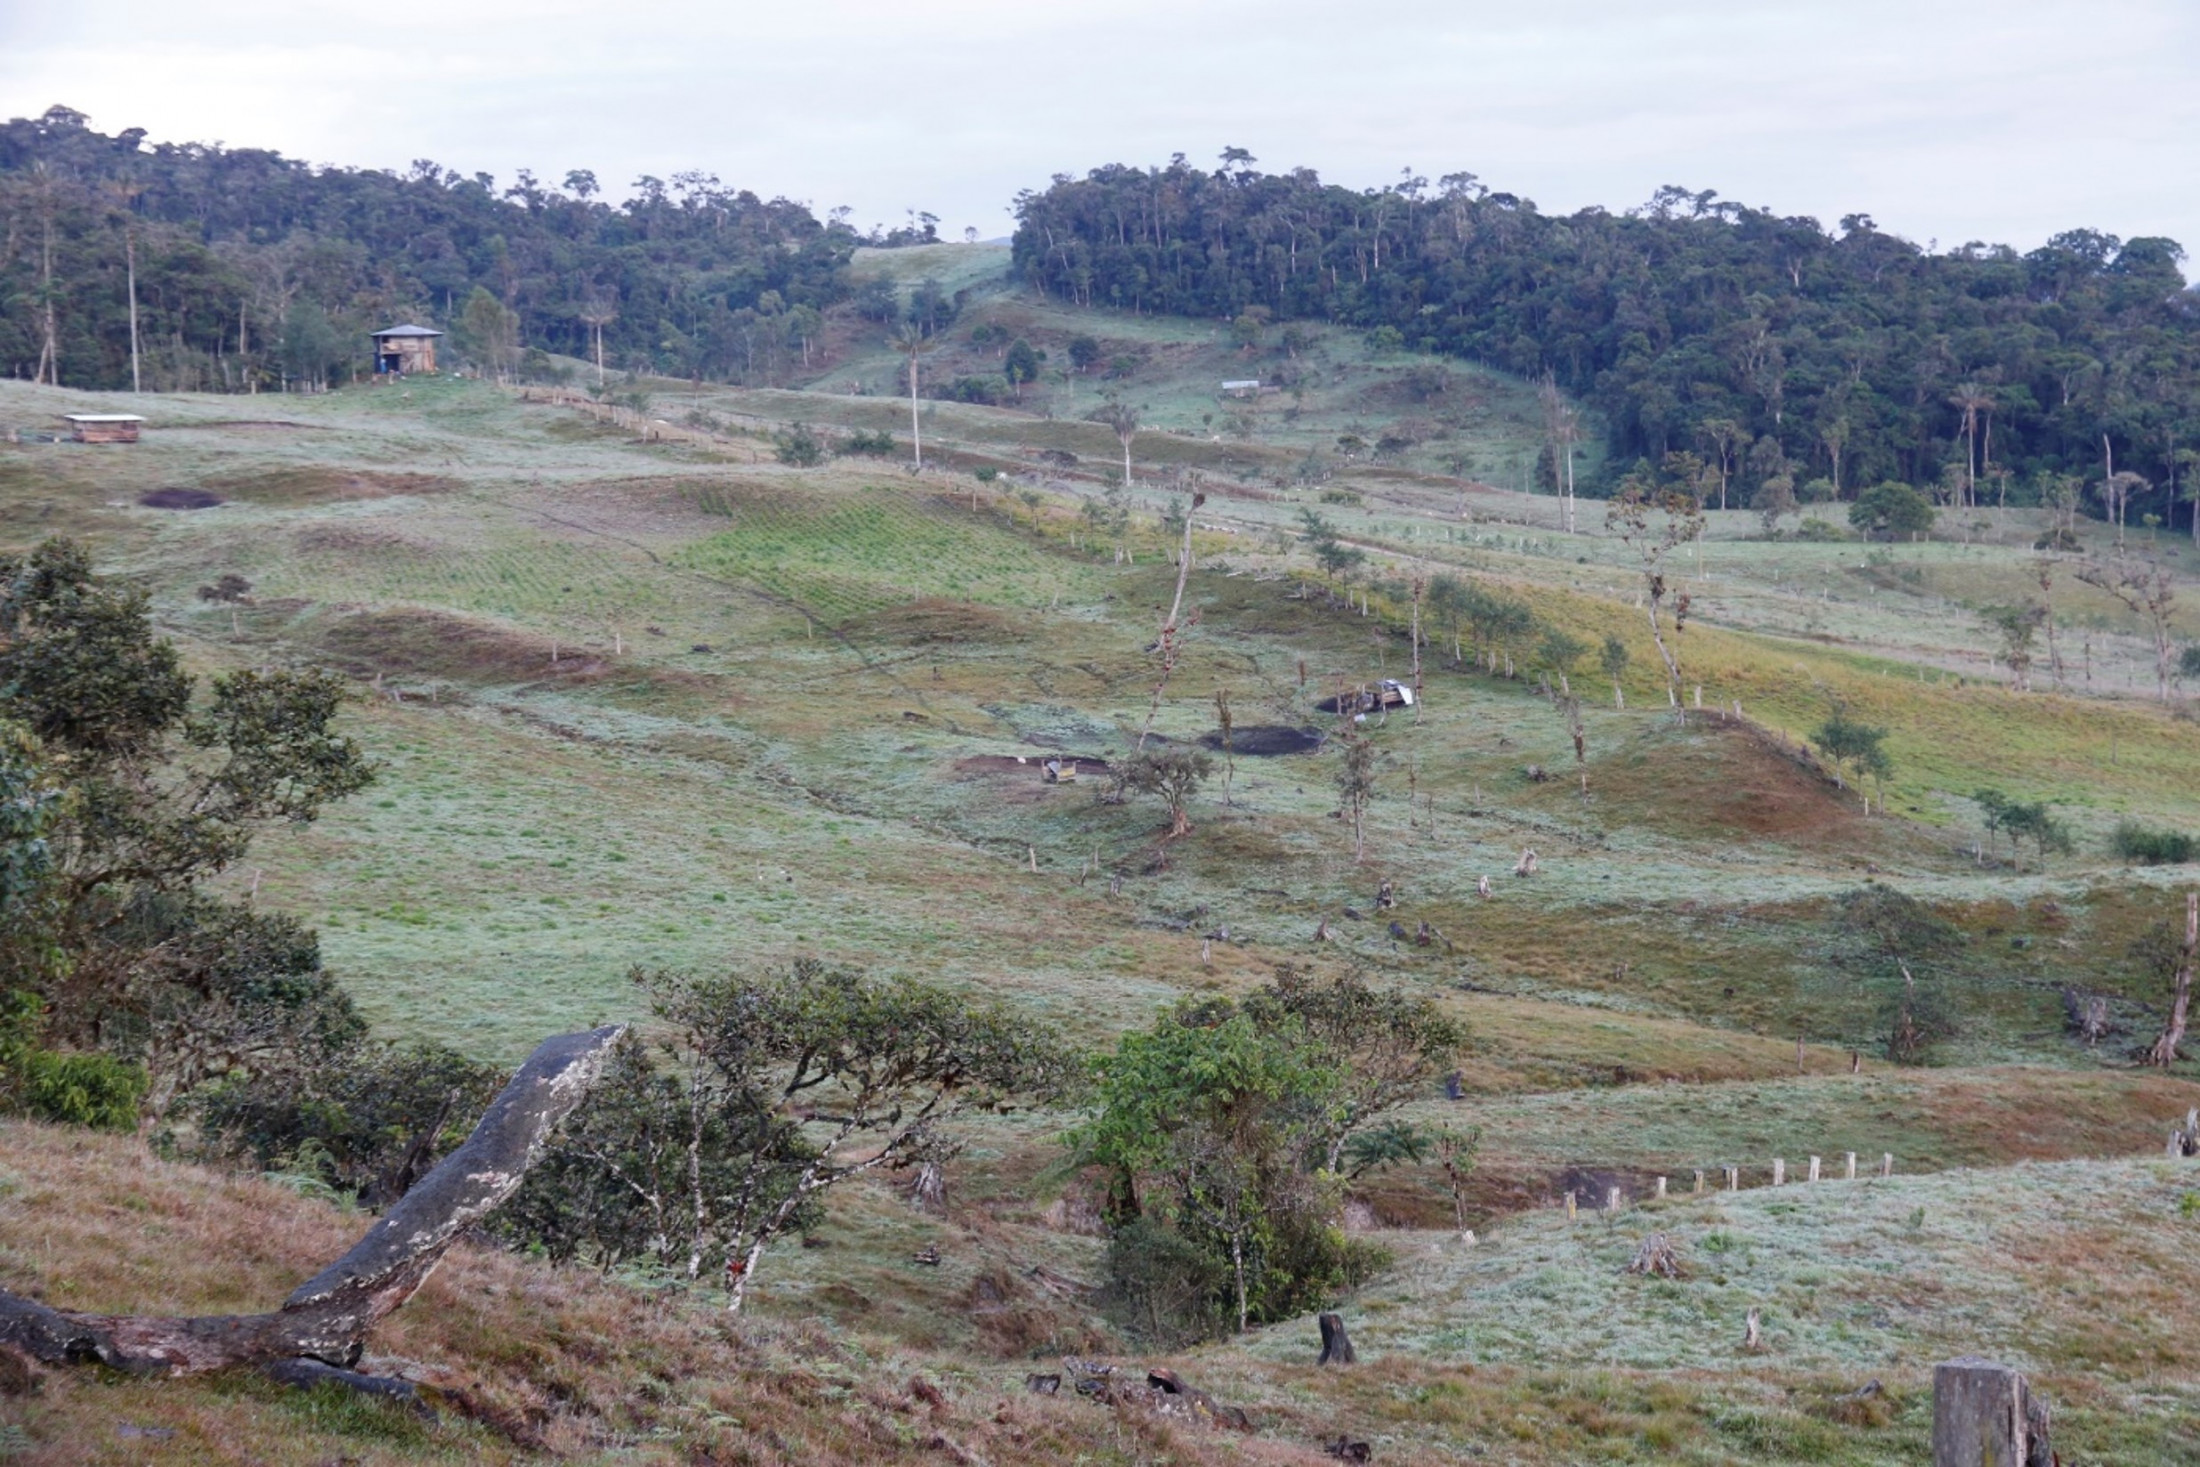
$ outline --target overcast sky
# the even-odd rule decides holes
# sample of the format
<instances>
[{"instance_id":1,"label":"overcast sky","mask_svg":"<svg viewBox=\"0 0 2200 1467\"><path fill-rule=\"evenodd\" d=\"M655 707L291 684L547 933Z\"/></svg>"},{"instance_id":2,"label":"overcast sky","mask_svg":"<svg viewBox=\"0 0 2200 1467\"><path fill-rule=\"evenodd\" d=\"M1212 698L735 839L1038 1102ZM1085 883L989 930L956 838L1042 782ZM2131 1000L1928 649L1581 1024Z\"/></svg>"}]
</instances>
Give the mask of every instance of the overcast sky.
<instances>
[{"instance_id":1,"label":"overcast sky","mask_svg":"<svg viewBox=\"0 0 2200 1467\"><path fill-rule=\"evenodd\" d=\"M1016 191L1106 162L1161 163L1176 150L1208 164L1225 144L1249 148L1266 168L1308 167L1355 187L1467 169L1556 213L1591 204L1628 208L1667 182L1826 221L1866 211L1885 229L1947 248L1975 238L2030 248L2064 227L2175 237L2200 252L2200 4L2193 0L1566 0L1497 4L1474 0L1123 0L1073 7L1022 0L585 0L0 0L0 112L27 116L64 101L106 132L142 125L156 138L272 147L312 161L401 168L421 156L507 183L520 166L549 179L590 167L616 192L637 175L700 167L757 192L852 208L859 227L929 208L949 235L1005 236Z\"/></svg>"}]
</instances>

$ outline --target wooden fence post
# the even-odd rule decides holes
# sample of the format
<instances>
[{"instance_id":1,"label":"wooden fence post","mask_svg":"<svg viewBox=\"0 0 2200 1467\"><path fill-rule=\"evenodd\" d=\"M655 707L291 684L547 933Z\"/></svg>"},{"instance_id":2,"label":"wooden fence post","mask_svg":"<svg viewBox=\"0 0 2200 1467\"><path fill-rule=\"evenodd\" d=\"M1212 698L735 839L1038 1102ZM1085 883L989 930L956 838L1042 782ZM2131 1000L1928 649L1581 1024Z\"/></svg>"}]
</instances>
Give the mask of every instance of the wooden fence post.
<instances>
[{"instance_id":1,"label":"wooden fence post","mask_svg":"<svg viewBox=\"0 0 2200 1467\"><path fill-rule=\"evenodd\" d=\"M1607 1202L1607 1211L1612 1214L1616 1214L1621 1210L1622 1192L1620 1186L1614 1185L1608 1189Z\"/></svg>"},{"instance_id":2,"label":"wooden fence post","mask_svg":"<svg viewBox=\"0 0 2200 1467\"><path fill-rule=\"evenodd\" d=\"M1881 1178L1891 1178L1893 1171L1893 1159L1890 1152L1889 1154L1883 1154L1881 1173Z\"/></svg>"},{"instance_id":3,"label":"wooden fence post","mask_svg":"<svg viewBox=\"0 0 2200 1467\"><path fill-rule=\"evenodd\" d=\"M1846 1180L1852 1181L1856 1180L1856 1168L1857 1154L1853 1151L1846 1153Z\"/></svg>"},{"instance_id":4,"label":"wooden fence post","mask_svg":"<svg viewBox=\"0 0 2200 1467\"><path fill-rule=\"evenodd\" d=\"M1667 1178L1659 1175L1656 1179L1656 1198L1663 1200L1667 1195Z\"/></svg>"},{"instance_id":5,"label":"wooden fence post","mask_svg":"<svg viewBox=\"0 0 2200 1467\"><path fill-rule=\"evenodd\" d=\"M1700 1195L1704 1190L1705 1172L1701 1169L1695 1169L1694 1176L1693 1192Z\"/></svg>"},{"instance_id":6,"label":"wooden fence post","mask_svg":"<svg viewBox=\"0 0 2200 1467\"><path fill-rule=\"evenodd\" d=\"M1808 1181L1815 1184L1821 1180L1821 1160L1819 1156L1811 1155L1808 1161Z\"/></svg>"},{"instance_id":7,"label":"wooden fence post","mask_svg":"<svg viewBox=\"0 0 2200 1467\"><path fill-rule=\"evenodd\" d=\"M1731 1192L1739 1190L1739 1168L1735 1166L1728 1166L1724 1168L1726 1181L1726 1189Z\"/></svg>"},{"instance_id":8,"label":"wooden fence post","mask_svg":"<svg viewBox=\"0 0 2200 1467\"><path fill-rule=\"evenodd\" d=\"M1784 1158L1774 1158L1772 1162L1772 1185L1776 1187L1785 1184L1785 1169Z\"/></svg>"}]
</instances>

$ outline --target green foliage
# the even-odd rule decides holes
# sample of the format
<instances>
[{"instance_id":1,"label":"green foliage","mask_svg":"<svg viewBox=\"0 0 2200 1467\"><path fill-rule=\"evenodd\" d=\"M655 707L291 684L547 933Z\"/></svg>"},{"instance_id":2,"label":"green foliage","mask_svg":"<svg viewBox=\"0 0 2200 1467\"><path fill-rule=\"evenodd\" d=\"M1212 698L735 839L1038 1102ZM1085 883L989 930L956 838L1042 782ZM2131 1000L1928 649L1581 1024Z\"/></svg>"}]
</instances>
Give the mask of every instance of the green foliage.
<instances>
[{"instance_id":1,"label":"green foliage","mask_svg":"<svg viewBox=\"0 0 2200 1467\"><path fill-rule=\"evenodd\" d=\"M1851 540L1853 535L1831 522L1817 517L1806 517L1794 532L1797 540L1814 543L1836 543Z\"/></svg>"},{"instance_id":2,"label":"green foliage","mask_svg":"<svg viewBox=\"0 0 2200 1467\"><path fill-rule=\"evenodd\" d=\"M1837 707L1812 735L1812 740L1838 770L1848 769L1883 780L1891 774L1893 765L1883 746L1888 729L1870 725L1850 717L1845 710Z\"/></svg>"},{"instance_id":3,"label":"green foliage","mask_svg":"<svg viewBox=\"0 0 2200 1467\"><path fill-rule=\"evenodd\" d=\"M2185 679L2200 678L2200 645L2189 645L2181 649L2177 665L2178 677Z\"/></svg>"},{"instance_id":4,"label":"green foliage","mask_svg":"<svg viewBox=\"0 0 2200 1467\"><path fill-rule=\"evenodd\" d=\"M1024 386L1037 380L1046 354L1035 350L1028 341L1019 338L1009 348L1004 359L1003 376L1017 391L1019 397Z\"/></svg>"},{"instance_id":5,"label":"green foliage","mask_svg":"<svg viewBox=\"0 0 2200 1467\"><path fill-rule=\"evenodd\" d=\"M1082 375L1099 362L1103 353L1101 346L1093 336L1080 334L1071 338L1067 346L1067 353L1073 368Z\"/></svg>"},{"instance_id":6,"label":"green foliage","mask_svg":"<svg viewBox=\"0 0 2200 1467\"><path fill-rule=\"evenodd\" d=\"M44 1121L126 1132L134 1128L150 1080L142 1068L102 1053L60 1053L37 1047L42 1015L40 1002L30 993L20 990L0 996L0 1111Z\"/></svg>"},{"instance_id":7,"label":"green foliage","mask_svg":"<svg viewBox=\"0 0 2200 1467\"><path fill-rule=\"evenodd\" d=\"M851 435L844 443L845 451L852 455L876 457L892 457L898 452L892 434L884 430L859 430Z\"/></svg>"},{"instance_id":8,"label":"green foliage","mask_svg":"<svg viewBox=\"0 0 2200 1467\"><path fill-rule=\"evenodd\" d=\"M1961 933L1921 902L1888 886L1873 885L1843 893L1836 901L1836 924L1845 939L1844 964L1861 970L1862 981L1878 995L1878 1018L1888 1058L1898 1064L1925 1064L1936 1048L1957 1033L1957 1017L1930 964L1962 943Z\"/></svg>"},{"instance_id":9,"label":"green foliage","mask_svg":"<svg viewBox=\"0 0 2200 1467\"><path fill-rule=\"evenodd\" d=\"M70 122L19 119L0 125L0 213L22 219L33 206L50 229L63 386L115 389L131 385L131 313L120 270L115 189L130 189L144 383L151 390L235 390L242 382L332 384L367 358L366 333L409 317L453 330L457 351L498 376L514 369L522 303L529 343L569 357L594 359L597 320L608 359L681 375L775 380L801 361L800 314L842 299L858 234L784 198L765 199L700 172L637 180L633 199L614 206L579 169L558 190L524 171L501 192L487 173L466 177L423 159L406 172L307 165L265 150L182 143L147 147ZM42 338L28 311L0 318L0 361L36 361ZM25 299L38 288L39 265L17 250L0 263L0 298ZM283 305L254 284L281 272ZM248 302L245 341L239 342L239 302Z\"/></svg>"},{"instance_id":10,"label":"green foliage","mask_svg":"<svg viewBox=\"0 0 2200 1467\"><path fill-rule=\"evenodd\" d=\"M1555 628L1546 630L1537 647L1537 656L1542 665L1551 671L1569 676L1589 650L1588 644Z\"/></svg>"},{"instance_id":11,"label":"green foliage","mask_svg":"<svg viewBox=\"0 0 2200 1467\"><path fill-rule=\"evenodd\" d=\"M2052 802L2020 802L1992 789L1980 789L1971 798L1980 806L1990 843L1997 831L2010 837L2013 850L2021 857L2021 842L2029 837L2042 864L2050 852L2069 852L2075 846L2066 824L2052 815Z\"/></svg>"},{"instance_id":12,"label":"green foliage","mask_svg":"<svg viewBox=\"0 0 2200 1467\"><path fill-rule=\"evenodd\" d=\"M1373 990L1355 973L1325 982L1288 967L1244 1001L1185 1001L1146 1031L1128 1033L1096 1065L1098 1081L1089 1119L1066 1137L1080 1163L1104 1168L1110 1178L1113 1290L1146 1329L1163 1338L1190 1338L1230 1321L1239 1328L1320 1306L1364 1272L1373 1260L1335 1228L1347 1154L1363 1170L1426 1154L1429 1139L1385 1119L1397 1106L1425 1091L1460 1043L1460 1031L1427 1000Z\"/></svg>"},{"instance_id":13,"label":"green foliage","mask_svg":"<svg viewBox=\"0 0 2200 1467\"><path fill-rule=\"evenodd\" d=\"M603 1084L582 1104L501 1218L506 1233L563 1260L586 1255L602 1265L637 1257L693 1282L730 1265L739 1291L772 1241L815 1220L824 1191L855 1176L943 1161L954 1152L953 1121L971 1111L1057 1096L1073 1082L1073 1059L1047 1031L995 1004L913 979L878 980L804 961L786 972L708 976L636 972L666 1033L654 1051L633 1038L623 1043Z\"/></svg>"},{"instance_id":14,"label":"green foliage","mask_svg":"<svg viewBox=\"0 0 2200 1467\"><path fill-rule=\"evenodd\" d=\"M1213 762L1205 751L1194 747L1171 746L1144 750L1132 756L1123 767L1124 784L1129 790L1161 800L1170 817L1170 837L1179 837L1191 831L1187 807L1201 784L1212 774Z\"/></svg>"},{"instance_id":15,"label":"green foliage","mask_svg":"<svg viewBox=\"0 0 2200 1467\"><path fill-rule=\"evenodd\" d=\"M2169 465L2200 400L2200 328L2160 304L2183 297L2182 250L2173 241L2070 229L2025 255L2001 246L1933 252L1881 231L1861 213L1830 228L1669 186L1640 209L1587 208L1561 217L1460 173L1427 190L1417 181L1370 192L1322 181L1308 170L1271 174L1204 169L1180 157L1161 169L1106 165L1020 198L1013 257L1017 274L1076 304L1225 321L1258 304L1276 322L1333 321L1368 331L1371 348L1387 353L1409 343L1555 384L1586 399L1607 429L1606 460L1620 464L1705 440L1722 424L1749 450L1733 468L1741 498L1799 465L1826 463L1844 485L1936 478L1945 448L1988 410L1997 460L2077 471L2100 462L2102 429L2112 434L2115 463L2158 466L2133 513L2172 514ZM1958 397L1919 385L1915 364L1935 359L1959 321L1968 360L1995 363L1996 382ZM2166 387L2148 387L2116 364L2160 360ZM1276 240L1291 239L1294 269L1274 265ZM1379 267L1369 275L1370 232L1380 236ZM2081 413L2067 388L2088 382ZM1714 299L1689 284L1720 280Z\"/></svg>"},{"instance_id":16,"label":"green foliage","mask_svg":"<svg viewBox=\"0 0 2200 1467\"><path fill-rule=\"evenodd\" d=\"M830 456L829 445L805 424L798 421L786 429L773 433L774 455L779 463L798 467L815 467L825 462Z\"/></svg>"},{"instance_id":17,"label":"green foliage","mask_svg":"<svg viewBox=\"0 0 2200 1467\"><path fill-rule=\"evenodd\" d=\"M1910 539L1929 532L1938 514L1928 499L1906 483L1887 481L1862 491L1850 508L1848 516L1851 526L1871 539L1887 541Z\"/></svg>"},{"instance_id":18,"label":"green foliage","mask_svg":"<svg viewBox=\"0 0 2200 1467\"><path fill-rule=\"evenodd\" d=\"M1615 635L1606 634L1599 658L1599 666L1606 676L1616 684L1621 680L1629 663L1630 655L1626 644Z\"/></svg>"},{"instance_id":19,"label":"green foliage","mask_svg":"<svg viewBox=\"0 0 2200 1467\"><path fill-rule=\"evenodd\" d=\"M1358 547L1346 545L1338 538L1335 526L1312 508L1302 508L1301 515L1304 536L1310 552L1327 577L1334 579L1345 578L1365 562L1365 552Z\"/></svg>"},{"instance_id":20,"label":"green foliage","mask_svg":"<svg viewBox=\"0 0 2200 1467\"><path fill-rule=\"evenodd\" d=\"M145 1064L154 1078L147 1100L157 1111L203 1075L299 1044L343 1042L358 1029L348 1003L321 972L313 936L294 922L201 895L197 886L237 862L258 829L272 822L303 823L370 781L374 771L353 743L332 730L344 687L329 674L243 671L215 678L198 706L171 644L153 637L144 593L95 579L85 552L66 541L47 541L20 559L0 559L0 716L36 739L13 736L0 759L4 852L17 917L0 944L0 984L34 993L44 1005L47 1036L67 1050L108 1049Z\"/></svg>"},{"instance_id":21,"label":"green foliage","mask_svg":"<svg viewBox=\"0 0 2200 1467\"><path fill-rule=\"evenodd\" d=\"M207 1146L216 1153L247 1157L261 1170L308 1177L371 1207L384 1207L404 1194L440 1157L466 1137L505 1079L504 1073L440 1045L356 1046L331 1051L294 1053L263 1062L256 1070L210 1085L196 1100L197 1111Z\"/></svg>"},{"instance_id":22,"label":"green foliage","mask_svg":"<svg viewBox=\"0 0 2200 1467\"><path fill-rule=\"evenodd\" d=\"M2187 833L2147 826L2127 818L2117 824L2110 838L2110 850L2118 857L2133 864L2152 865L2187 864L2200 857L2200 841Z\"/></svg>"}]
</instances>

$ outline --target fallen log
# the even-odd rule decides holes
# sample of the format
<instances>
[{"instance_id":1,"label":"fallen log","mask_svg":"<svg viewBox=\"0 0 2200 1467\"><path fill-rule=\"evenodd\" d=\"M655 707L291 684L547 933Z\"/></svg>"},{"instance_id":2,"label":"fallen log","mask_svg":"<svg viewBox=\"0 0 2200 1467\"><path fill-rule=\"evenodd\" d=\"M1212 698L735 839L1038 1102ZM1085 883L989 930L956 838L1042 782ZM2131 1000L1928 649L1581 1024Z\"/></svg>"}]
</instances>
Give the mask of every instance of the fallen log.
<instances>
[{"instance_id":1,"label":"fallen log","mask_svg":"<svg viewBox=\"0 0 2200 1467\"><path fill-rule=\"evenodd\" d=\"M622 1025L548 1039L536 1049L488 1108L468 1139L416 1184L342 1257L296 1289L275 1312L242 1316L171 1317L93 1314L61 1310L0 1290L0 1340L49 1365L100 1364L135 1374L178 1376L303 1358L347 1370L359 1360L368 1331L412 1296L461 1232L484 1218L517 1189L551 1132L579 1103L598 1076Z\"/></svg>"}]
</instances>

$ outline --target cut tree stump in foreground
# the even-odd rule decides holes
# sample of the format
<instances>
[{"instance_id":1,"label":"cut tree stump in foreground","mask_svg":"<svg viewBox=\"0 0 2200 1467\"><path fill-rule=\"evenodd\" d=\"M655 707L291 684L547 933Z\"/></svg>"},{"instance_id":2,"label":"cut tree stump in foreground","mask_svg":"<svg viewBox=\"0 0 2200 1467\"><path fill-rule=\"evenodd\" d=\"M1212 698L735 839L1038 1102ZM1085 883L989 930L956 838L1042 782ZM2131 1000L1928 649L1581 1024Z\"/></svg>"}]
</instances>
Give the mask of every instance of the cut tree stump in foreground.
<instances>
[{"instance_id":1,"label":"cut tree stump in foreground","mask_svg":"<svg viewBox=\"0 0 2200 1467\"><path fill-rule=\"evenodd\" d=\"M461 1232L482 1219L516 1190L548 1137L592 1087L624 1025L546 1039L493 1101L468 1139L408 1191L346 1254L292 1292L279 1310L260 1315L183 1317L101 1315L59 1310L0 1290L0 1343L16 1346L49 1366L98 1362L130 1373L180 1376L227 1368L309 1360L340 1369L324 1373L306 1367L278 1369L277 1378L305 1383L351 1372L371 1328L412 1296Z\"/></svg>"},{"instance_id":2,"label":"cut tree stump in foreground","mask_svg":"<svg viewBox=\"0 0 2200 1467\"><path fill-rule=\"evenodd\" d=\"M2049 1414L2045 1401L2032 1395L2025 1377L2013 1367L1966 1355L1937 1365L1934 1372L1933 1467L1972 1467L1985 1462L2001 1467L2052 1467L2054 1456L2048 1440Z\"/></svg>"},{"instance_id":3,"label":"cut tree stump in foreground","mask_svg":"<svg viewBox=\"0 0 2200 1467\"><path fill-rule=\"evenodd\" d=\"M1335 1364L1356 1364L1356 1353L1351 1343L1341 1316L1335 1313L1322 1313L1317 1317L1322 1341L1322 1348L1317 1364L1324 1366Z\"/></svg>"}]
</instances>

